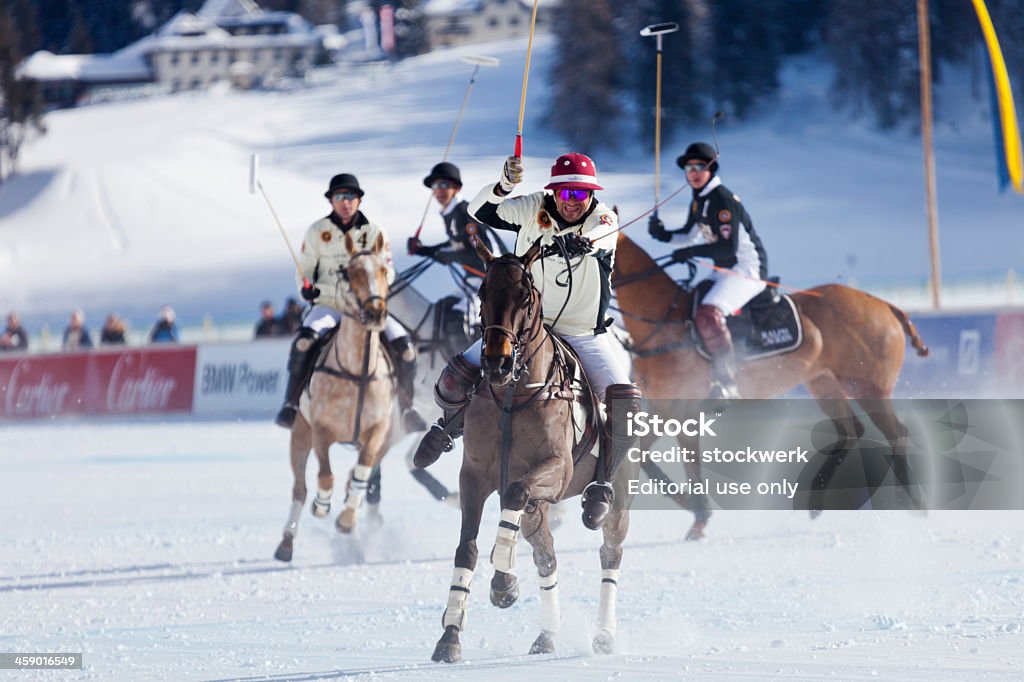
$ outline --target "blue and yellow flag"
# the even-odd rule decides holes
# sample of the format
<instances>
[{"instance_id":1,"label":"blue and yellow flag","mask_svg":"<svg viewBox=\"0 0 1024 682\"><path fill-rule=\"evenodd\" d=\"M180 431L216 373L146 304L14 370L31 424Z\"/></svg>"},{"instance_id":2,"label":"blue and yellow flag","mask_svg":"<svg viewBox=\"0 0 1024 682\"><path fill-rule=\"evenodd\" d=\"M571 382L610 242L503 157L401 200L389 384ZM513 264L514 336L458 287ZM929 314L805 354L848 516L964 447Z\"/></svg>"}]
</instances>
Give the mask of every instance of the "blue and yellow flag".
<instances>
[{"instance_id":1,"label":"blue and yellow flag","mask_svg":"<svg viewBox=\"0 0 1024 682\"><path fill-rule=\"evenodd\" d=\"M997 167L1000 183L1000 191L1005 190L1006 184L1011 184L1016 192L1024 194L1022 183L1022 148L1010 83L1005 64L992 21L983 0L972 0L979 19L986 44L991 68L991 82L993 121L996 145Z\"/></svg>"}]
</instances>

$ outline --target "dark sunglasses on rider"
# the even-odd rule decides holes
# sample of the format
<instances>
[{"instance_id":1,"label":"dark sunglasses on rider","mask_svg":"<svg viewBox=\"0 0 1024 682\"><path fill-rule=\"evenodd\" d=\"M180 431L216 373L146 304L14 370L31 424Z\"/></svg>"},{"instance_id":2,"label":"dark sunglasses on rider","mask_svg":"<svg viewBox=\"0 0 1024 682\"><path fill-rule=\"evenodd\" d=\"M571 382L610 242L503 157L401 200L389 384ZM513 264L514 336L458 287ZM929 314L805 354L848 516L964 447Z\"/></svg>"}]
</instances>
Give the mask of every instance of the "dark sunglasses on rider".
<instances>
[{"instance_id":1,"label":"dark sunglasses on rider","mask_svg":"<svg viewBox=\"0 0 1024 682\"><path fill-rule=\"evenodd\" d=\"M703 172L708 168L708 164L704 163L692 163L686 164L683 167L684 172Z\"/></svg>"},{"instance_id":2,"label":"dark sunglasses on rider","mask_svg":"<svg viewBox=\"0 0 1024 682\"><path fill-rule=\"evenodd\" d=\"M354 192L337 192L333 194L332 199L334 201L341 201L346 200L351 201L360 198L358 194Z\"/></svg>"},{"instance_id":3,"label":"dark sunglasses on rider","mask_svg":"<svg viewBox=\"0 0 1024 682\"><path fill-rule=\"evenodd\" d=\"M450 189L456 186L454 182L447 180L436 180L432 185L432 189Z\"/></svg>"},{"instance_id":4,"label":"dark sunglasses on rider","mask_svg":"<svg viewBox=\"0 0 1024 682\"><path fill-rule=\"evenodd\" d=\"M582 189L558 189L557 194L562 201L567 201L574 200L578 202L584 202L590 195L590 191Z\"/></svg>"}]
</instances>

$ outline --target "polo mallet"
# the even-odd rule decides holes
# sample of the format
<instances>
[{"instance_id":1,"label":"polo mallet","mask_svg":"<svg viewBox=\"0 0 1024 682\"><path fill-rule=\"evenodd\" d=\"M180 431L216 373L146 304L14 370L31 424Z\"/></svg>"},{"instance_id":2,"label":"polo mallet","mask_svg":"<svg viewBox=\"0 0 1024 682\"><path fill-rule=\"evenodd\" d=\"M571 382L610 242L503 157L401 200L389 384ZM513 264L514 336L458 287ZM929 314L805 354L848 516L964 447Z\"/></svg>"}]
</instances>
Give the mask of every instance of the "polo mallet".
<instances>
[{"instance_id":1,"label":"polo mallet","mask_svg":"<svg viewBox=\"0 0 1024 682\"><path fill-rule=\"evenodd\" d=\"M712 131L716 154L716 161L720 155L720 149L717 134L717 121L724 119L725 115L724 111L717 111L712 118Z\"/></svg>"},{"instance_id":2,"label":"polo mallet","mask_svg":"<svg viewBox=\"0 0 1024 682\"><path fill-rule=\"evenodd\" d=\"M527 50L526 59L524 69L523 82L516 137L514 151L514 156L522 158L522 136L528 79L531 57L532 45L538 8L538 0L534 0L533 4Z\"/></svg>"},{"instance_id":3,"label":"polo mallet","mask_svg":"<svg viewBox=\"0 0 1024 682\"><path fill-rule=\"evenodd\" d=\"M309 280L303 276L298 258L286 234L279 218L258 178L258 154L252 154L250 158L249 181L249 194L255 194L258 188L263 197L287 246L297 271L303 282L303 286L307 288L311 286Z\"/></svg>"},{"instance_id":4,"label":"polo mallet","mask_svg":"<svg viewBox=\"0 0 1024 682\"><path fill-rule=\"evenodd\" d=\"M497 67L501 63L498 58L486 56L468 56L461 58L461 62L471 64L475 66L468 84L451 134L446 148L442 158L442 162L446 161L453 145L470 94L474 85L477 74L481 66L492 67ZM431 201L429 196L419 224L413 238L418 239L424 225Z\"/></svg>"},{"instance_id":5,"label":"polo mallet","mask_svg":"<svg viewBox=\"0 0 1024 682\"><path fill-rule=\"evenodd\" d=\"M643 37L655 36L657 52L656 63L656 115L655 138L655 176L654 191L655 207L659 204L660 192L660 170L661 98L662 65L663 45L663 35L679 31L679 25L674 22L666 22L650 25L642 29L640 33ZM656 207L652 215L657 218L658 212Z\"/></svg>"}]
</instances>

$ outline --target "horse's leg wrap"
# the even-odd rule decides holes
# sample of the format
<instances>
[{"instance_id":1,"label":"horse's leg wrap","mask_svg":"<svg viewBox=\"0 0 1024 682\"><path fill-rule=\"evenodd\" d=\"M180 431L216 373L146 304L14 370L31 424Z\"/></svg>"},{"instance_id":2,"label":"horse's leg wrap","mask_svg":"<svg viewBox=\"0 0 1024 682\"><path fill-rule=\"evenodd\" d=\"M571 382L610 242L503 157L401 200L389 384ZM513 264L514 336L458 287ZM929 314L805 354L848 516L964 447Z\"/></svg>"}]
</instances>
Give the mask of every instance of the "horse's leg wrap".
<instances>
[{"instance_id":1,"label":"horse's leg wrap","mask_svg":"<svg viewBox=\"0 0 1024 682\"><path fill-rule=\"evenodd\" d=\"M419 468L424 468L436 461L440 454L452 450L455 438L462 436L464 411L481 377L480 368L468 362L462 354L457 354L451 358L437 380L434 391L435 401L443 411L443 416L423 437L414 456L414 464Z\"/></svg>"},{"instance_id":2,"label":"horse's leg wrap","mask_svg":"<svg viewBox=\"0 0 1024 682\"><path fill-rule=\"evenodd\" d=\"M286 428L290 428L296 415L299 399L308 379L309 372L315 359L320 335L314 330L304 326L299 331L291 346L287 368L289 374L286 387L284 404L275 419L275 423Z\"/></svg>"},{"instance_id":3,"label":"horse's leg wrap","mask_svg":"<svg viewBox=\"0 0 1024 682\"><path fill-rule=\"evenodd\" d=\"M494 547L491 554L491 562L496 570L505 573L511 573L515 566L516 548L520 527L520 522L524 512L523 510L502 509Z\"/></svg>"},{"instance_id":4,"label":"horse's leg wrap","mask_svg":"<svg viewBox=\"0 0 1024 682\"><path fill-rule=\"evenodd\" d=\"M599 603L598 624L599 629L614 636L617 626L616 612L617 586L620 574L620 569L603 569Z\"/></svg>"},{"instance_id":5,"label":"horse's leg wrap","mask_svg":"<svg viewBox=\"0 0 1024 682\"><path fill-rule=\"evenodd\" d=\"M551 634L557 633L560 625L560 609L558 591L557 569L548 576L539 576L541 612L541 630Z\"/></svg>"},{"instance_id":6,"label":"horse's leg wrap","mask_svg":"<svg viewBox=\"0 0 1024 682\"><path fill-rule=\"evenodd\" d=\"M312 504L312 511L315 517L321 517L325 516L329 513L331 506L331 500L333 493L333 489L334 479L333 475L318 476L318 484L317 493Z\"/></svg>"},{"instance_id":7,"label":"horse's leg wrap","mask_svg":"<svg viewBox=\"0 0 1024 682\"><path fill-rule=\"evenodd\" d=\"M360 505L365 497L368 485L368 481L372 472L372 467L369 466L356 464L353 468L350 480L348 486L345 504L348 509L353 510L357 509Z\"/></svg>"},{"instance_id":8,"label":"horse's leg wrap","mask_svg":"<svg viewBox=\"0 0 1024 682\"><path fill-rule=\"evenodd\" d=\"M695 317L695 322L706 348L712 359L715 386L712 387L712 397L725 399L738 398L739 394L735 378L735 355L731 337L724 312L715 305L699 305Z\"/></svg>"},{"instance_id":9,"label":"horse's leg wrap","mask_svg":"<svg viewBox=\"0 0 1024 682\"><path fill-rule=\"evenodd\" d=\"M303 505L303 501L293 500L291 506L287 522L283 531L285 536L295 537L297 534L298 522Z\"/></svg>"},{"instance_id":10,"label":"horse's leg wrap","mask_svg":"<svg viewBox=\"0 0 1024 682\"><path fill-rule=\"evenodd\" d=\"M464 630L467 616L467 606L473 574L473 569L454 567L447 604L442 619L443 628L453 626L460 631Z\"/></svg>"}]
</instances>

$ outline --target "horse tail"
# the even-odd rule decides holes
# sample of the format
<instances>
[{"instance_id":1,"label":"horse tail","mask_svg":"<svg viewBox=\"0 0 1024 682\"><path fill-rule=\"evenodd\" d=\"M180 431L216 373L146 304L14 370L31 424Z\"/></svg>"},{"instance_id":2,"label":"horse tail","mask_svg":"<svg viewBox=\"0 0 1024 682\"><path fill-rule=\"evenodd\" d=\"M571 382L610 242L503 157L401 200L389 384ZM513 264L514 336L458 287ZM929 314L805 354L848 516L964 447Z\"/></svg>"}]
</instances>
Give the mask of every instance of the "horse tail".
<instances>
[{"instance_id":1,"label":"horse tail","mask_svg":"<svg viewBox=\"0 0 1024 682\"><path fill-rule=\"evenodd\" d=\"M919 335L915 326L903 310L892 304L888 304L890 309L894 315L899 321L906 335L910 337L911 344L916 350L918 355L922 357L929 355L929 350Z\"/></svg>"}]
</instances>

